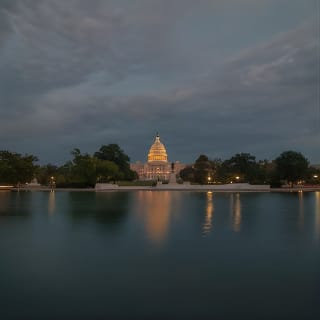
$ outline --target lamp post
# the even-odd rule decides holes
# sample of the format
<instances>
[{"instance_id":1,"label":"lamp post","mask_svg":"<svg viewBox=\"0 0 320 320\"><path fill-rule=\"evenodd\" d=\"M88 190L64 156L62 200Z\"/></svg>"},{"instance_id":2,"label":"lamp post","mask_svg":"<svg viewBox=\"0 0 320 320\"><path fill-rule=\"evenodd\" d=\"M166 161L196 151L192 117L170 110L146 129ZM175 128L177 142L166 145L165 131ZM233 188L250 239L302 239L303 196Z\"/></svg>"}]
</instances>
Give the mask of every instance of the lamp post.
<instances>
[{"instance_id":1,"label":"lamp post","mask_svg":"<svg viewBox=\"0 0 320 320\"><path fill-rule=\"evenodd\" d=\"M52 175L50 178L50 183L51 191L54 191L55 185L55 179Z\"/></svg>"}]
</instances>

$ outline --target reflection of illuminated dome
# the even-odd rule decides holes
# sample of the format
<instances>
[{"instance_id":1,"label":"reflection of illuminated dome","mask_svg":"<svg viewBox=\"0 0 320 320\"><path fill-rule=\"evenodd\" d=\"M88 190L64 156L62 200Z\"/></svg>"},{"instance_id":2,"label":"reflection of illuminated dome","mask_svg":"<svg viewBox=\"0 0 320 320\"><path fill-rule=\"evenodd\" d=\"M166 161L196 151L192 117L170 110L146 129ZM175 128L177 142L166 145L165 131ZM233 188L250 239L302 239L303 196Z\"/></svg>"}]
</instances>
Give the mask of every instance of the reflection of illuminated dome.
<instances>
[{"instance_id":1,"label":"reflection of illuminated dome","mask_svg":"<svg viewBox=\"0 0 320 320\"><path fill-rule=\"evenodd\" d=\"M160 141L160 138L158 133L155 140L155 141L151 147L148 154L148 162L158 161L167 162L168 159L166 150L164 146Z\"/></svg>"}]
</instances>

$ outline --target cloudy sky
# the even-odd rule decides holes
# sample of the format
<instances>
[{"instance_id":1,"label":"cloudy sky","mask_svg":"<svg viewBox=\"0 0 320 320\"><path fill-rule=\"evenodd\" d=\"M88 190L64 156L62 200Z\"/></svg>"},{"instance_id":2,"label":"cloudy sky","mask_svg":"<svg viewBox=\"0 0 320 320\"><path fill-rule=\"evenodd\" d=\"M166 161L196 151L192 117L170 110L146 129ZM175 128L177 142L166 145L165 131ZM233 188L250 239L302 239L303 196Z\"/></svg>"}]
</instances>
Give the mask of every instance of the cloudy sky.
<instances>
[{"instance_id":1,"label":"cloudy sky","mask_svg":"<svg viewBox=\"0 0 320 320\"><path fill-rule=\"evenodd\" d=\"M147 153L157 131L165 144L171 161L191 162L201 153L225 159L239 152L250 152L259 159L273 159L286 149L300 151L313 163L320 163L319 56L319 0L104 0L0 0L0 148L22 153L36 154L42 162L61 164L71 158L70 151L77 146L83 152L94 152L103 144L118 143L133 161L146 159Z\"/></svg>"}]
</instances>

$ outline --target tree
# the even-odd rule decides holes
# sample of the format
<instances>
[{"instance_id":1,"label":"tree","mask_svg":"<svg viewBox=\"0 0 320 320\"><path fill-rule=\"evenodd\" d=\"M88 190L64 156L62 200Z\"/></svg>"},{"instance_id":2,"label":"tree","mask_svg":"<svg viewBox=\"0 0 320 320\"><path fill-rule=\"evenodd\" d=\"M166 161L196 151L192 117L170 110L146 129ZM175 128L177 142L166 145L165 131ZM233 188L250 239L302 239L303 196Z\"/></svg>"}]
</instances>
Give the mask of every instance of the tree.
<instances>
[{"instance_id":1,"label":"tree","mask_svg":"<svg viewBox=\"0 0 320 320\"><path fill-rule=\"evenodd\" d=\"M81 151L76 148L71 153L73 157L72 161L69 161L64 165L57 170L57 176L56 180L57 186L89 187L93 187L97 182L105 182L114 181L118 179L121 174L117 165L113 162L106 160L98 159L86 153L81 153Z\"/></svg>"},{"instance_id":2,"label":"tree","mask_svg":"<svg viewBox=\"0 0 320 320\"><path fill-rule=\"evenodd\" d=\"M79 184L85 186L94 186L96 182L97 177L96 172L96 167L94 159L89 154L85 153L86 154L81 154L80 150L76 148L71 152L74 157L73 161L72 162L73 164L71 172L72 174L72 179L74 183Z\"/></svg>"},{"instance_id":3,"label":"tree","mask_svg":"<svg viewBox=\"0 0 320 320\"><path fill-rule=\"evenodd\" d=\"M132 180L137 178L137 174L133 171L130 168L130 158L124 152L117 144L111 144L107 145L103 145L99 150L99 151L94 153L94 157L101 160L107 160L112 162L116 164L119 168L118 180Z\"/></svg>"},{"instance_id":4,"label":"tree","mask_svg":"<svg viewBox=\"0 0 320 320\"><path fill-rule=\"evenodd\" d=\"M195 180L195 170L192 166L188 166L181 170L179 174L182 180L185 181L194 182Z\"/></svg>"},{"instance_id":5,"label":"tree","mask_svg":"<svg viewBox=\"0 0 320 320\"><path fill-rule=\"evenodd\" d=\"M211 166L214 174L213 178L215 182L222 183L226 183L230 182L230 175L227 167L221 159L213 159L215 160L210 160Z\"/></svg>"},{"instance_id":6,"label":"tree","mask_svg":"<svg viewBox=\"0 0 320 320\"><path fill-rule=\"evenodd\" d=\"M43 185L48 185L50 182L52 176L53 178L54 176L55 180L58 174L58 167L55 165L49 163L49 164L38 167L36 174L36 177L39 183Z\"/></svg>"},{"instance_id":7,"label":"tree","mask_svg":"<svg viewBox=\"0 0 320 320\"><path fill-rule=\"evenodd\" d=\"M57 173L54 177L56 182L56 186L59 187L63 187L72 186L73 176L73 169L74 165L72 161L68 161L63 165L58 168Z\"/></svg>"},{"instance_id":8,"label":"tree","mask_svg":"<svg viewBox=\"0 0 320 320\"><path fill-rule=\"evenodd\" d=\"M238 181L248 182L253 183L260 182L261 178L263 180L263 167L256 162L256 157L248 153L239 153L241 154L236 154L228 160L224 161L224 165L228 172L232 181L238 176Z\"/></svg>"},{"instance_id":9,"label":"tree","mask_svg":"<svg viewBox=\"0 0 320 320\"><path fill-rule=\"evenodd\" d=\"M37 157L33 155L29 155L27 154L23 156L18 153L14 153L4 150L0 152L0 182L5 183L16 184L30 182L36 173L37 167L34 162L38 161Z\"/></svg>"},{"instance_id":10,"label":"tree","mask_svg":"<svg viewBox=\"0 0 320 320\"><path fill-rule=\"evenodd\" d=\"M306 180L308 181L305 181L309 184L311 184L315 185L320 183L320 169L318 169L314 167L310 166L308 169L308 172Z\"/></svg>"},{"instance_id":11,"label":"tree","mask_svg":"<svg viewBox=\"0 0 320 320\"><path fill-rule=\"evenodd\" d=\"M297 182L306 178L308 173L309 162L300 152L290 151L284 151L280 156L275 159L276 168L276 173L280 180L285 180L292 185Z\"/></svg>"},{"instance_id":12,"label":"tree","mask_svg":"<svg viewBox=\"0 0 320 320\"><path fill-rule=\"evenodd\" d=\"M208 180L209 176L211 180L211 178L213 174L213 170L210 162L207 156L205 155L200 155L196 161L194 165L194 170L195 170L194 174L195 178L195 182L202 184L207 184L208 182Z\"/></svg>"},{"instance_id":13,"label":"tree","mask_svg":"<svg viewBox=\"0 0 320 320\"><path fill-rule=\"evenodd\" d=\"M117 179L119 175L119 169L117 165L111 161L98 159L94 158L96 162L96 169L97 181L100 182L108 182Z\"/></svg>"}]
</instances>

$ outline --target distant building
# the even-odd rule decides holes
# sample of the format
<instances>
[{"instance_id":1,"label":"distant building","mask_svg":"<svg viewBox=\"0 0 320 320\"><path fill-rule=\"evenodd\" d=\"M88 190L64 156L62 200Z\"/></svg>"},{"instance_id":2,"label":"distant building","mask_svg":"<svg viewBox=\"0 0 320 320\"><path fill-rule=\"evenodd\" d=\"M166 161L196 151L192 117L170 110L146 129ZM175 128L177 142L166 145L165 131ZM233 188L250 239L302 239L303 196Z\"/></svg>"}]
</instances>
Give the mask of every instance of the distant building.
<instances>
[{"instance_id":1,"label":"distant building","mask_svg":"<svg viewBox=\"0 0 320 320\"><path fill-rule=\"evenodd\" d=\"M159 134L157 134L154 142L150 148L147 159L147 162L145 163L138 162L130 164L131 169L137 172L139 176L139 180L154 180L161 181L168 180L171 172L173 171L177 175L186 165L181 163L178 161L171 163L168 161L168 157L165 146L161 143Z\"/></svg>"}]
</instances>

